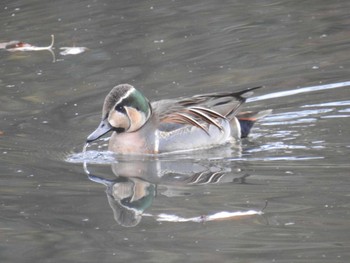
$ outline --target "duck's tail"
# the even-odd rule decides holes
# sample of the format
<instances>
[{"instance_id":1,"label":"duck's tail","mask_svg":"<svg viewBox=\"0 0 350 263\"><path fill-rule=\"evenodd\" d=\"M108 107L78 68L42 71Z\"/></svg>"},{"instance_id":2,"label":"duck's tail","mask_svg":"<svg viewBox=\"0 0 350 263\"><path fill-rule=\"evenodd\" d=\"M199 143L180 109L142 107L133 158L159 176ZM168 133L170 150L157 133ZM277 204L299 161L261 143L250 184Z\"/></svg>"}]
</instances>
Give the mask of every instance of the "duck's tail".
<instances>
[{"instance_id":1,"label":"duck's tail","mask_svg":"<svg viewBox=\"0 0 350 263\"><path fill-rule=\"evenodd\" d=\"M243 138L247 137L249 134L251 129L256 121L270 114L271 114L272 110L270 109L266 110L265 110L257 112L241 112L238 114L236 116L239 122L241 130L241 136L239 137Z\"/></svg>"}]
</instances>

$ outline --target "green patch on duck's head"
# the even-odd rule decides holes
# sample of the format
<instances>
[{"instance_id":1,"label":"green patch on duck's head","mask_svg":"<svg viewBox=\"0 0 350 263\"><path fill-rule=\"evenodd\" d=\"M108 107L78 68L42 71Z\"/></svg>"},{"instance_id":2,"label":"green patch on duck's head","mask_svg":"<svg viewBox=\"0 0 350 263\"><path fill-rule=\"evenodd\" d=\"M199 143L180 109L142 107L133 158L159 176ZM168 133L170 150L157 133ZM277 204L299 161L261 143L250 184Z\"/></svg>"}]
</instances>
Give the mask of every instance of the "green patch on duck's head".
<instances>
[{"instance_id":1,"label":"green patch on duck's head","mask_svg":"<svg viewBox=\"0 0 350 263\"><path fill-rule=\"evenodd\" d=\"M140 112L144 113L144 115L148 117L151 113L150 103L149 102L147 98L139 91L133 87L129 89L125 96L121 97L119 101L114 106L120 108L125 107L129 107L135 109Z\"/></svg>"}]
</instances>

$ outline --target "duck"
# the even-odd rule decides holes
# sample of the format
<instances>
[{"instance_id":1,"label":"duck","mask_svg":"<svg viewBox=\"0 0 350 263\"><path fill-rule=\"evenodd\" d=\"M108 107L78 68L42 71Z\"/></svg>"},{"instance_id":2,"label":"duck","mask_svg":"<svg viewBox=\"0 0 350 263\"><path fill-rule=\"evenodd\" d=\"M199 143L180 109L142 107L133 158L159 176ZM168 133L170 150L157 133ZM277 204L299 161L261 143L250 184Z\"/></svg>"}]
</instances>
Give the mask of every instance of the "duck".
<instances>
[{"instance_id":1,"label":"duck","mask_svg":"<svg viewBox=\"0 0 350 263\"><path fill-rule=\"evenodd\" d=\"M250 111L240 112L240 107L253 92L261 87L248 88L237 92L216 92L172 99L167 99L151 102L137 89L129 84L121 84L114 87L105 98L102 109L102 120L96 129L87 137L86 142L89 144L112 131L108 144L108 150L118 154L158 154L205 149L239 141L248 136L255 122L271 113L271 109L254 112Z\"/></svg>"}]
</instances>

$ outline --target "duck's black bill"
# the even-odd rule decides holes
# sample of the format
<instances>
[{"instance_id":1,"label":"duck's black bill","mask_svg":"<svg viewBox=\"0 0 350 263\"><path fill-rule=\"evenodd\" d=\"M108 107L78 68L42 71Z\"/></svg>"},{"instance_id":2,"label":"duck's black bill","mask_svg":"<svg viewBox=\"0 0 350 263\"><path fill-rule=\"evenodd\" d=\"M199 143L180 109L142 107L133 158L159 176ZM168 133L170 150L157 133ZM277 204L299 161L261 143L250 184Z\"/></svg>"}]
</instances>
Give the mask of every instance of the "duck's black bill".
<instances>
[{"instance_id":1,"label":"duck's black bill","mask_svg":"<svg viewBox=\"0 0 350 263\"><path fill-rule=\"evenodd\" d=\"M97 129L88 136L86 142L87 140L87 143L94 141L98 139L104 135L105 134L112 130L113 130L113 128L109 123L107 119L103 120L102 120Z\"/></svg>"}]
</instances>

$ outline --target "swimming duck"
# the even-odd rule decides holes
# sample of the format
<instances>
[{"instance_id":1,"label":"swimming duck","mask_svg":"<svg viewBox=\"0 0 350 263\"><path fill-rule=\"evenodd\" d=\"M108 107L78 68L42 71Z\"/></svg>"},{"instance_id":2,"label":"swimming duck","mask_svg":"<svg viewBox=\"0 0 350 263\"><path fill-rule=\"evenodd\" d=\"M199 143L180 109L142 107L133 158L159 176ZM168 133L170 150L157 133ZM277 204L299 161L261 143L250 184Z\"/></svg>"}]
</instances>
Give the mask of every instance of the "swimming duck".
<instances>
[{"instance_id":1,"label":"swimming duck","mask_svg":"<svg viewBox=\"0 0 350 263\"><path fill-rule=\"evenodd\" d=\"M151 102L138 90L129 84L121 84L113 88L105 98L102 111L102 120L97 129L87 137L87 143L94 141L112 130L108 150L120 154L154 154L208 148L234 141L247 136L255 121L269 114L272 110L266 110L258 112L238 112L239 108L254 91L261 87L256 87L237 92L223 92L197 95L187 98L170 99Z\"/></svg>"}]
</instances>

